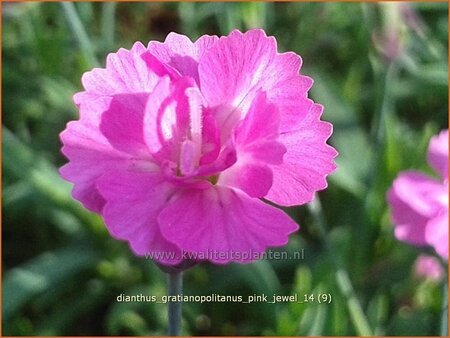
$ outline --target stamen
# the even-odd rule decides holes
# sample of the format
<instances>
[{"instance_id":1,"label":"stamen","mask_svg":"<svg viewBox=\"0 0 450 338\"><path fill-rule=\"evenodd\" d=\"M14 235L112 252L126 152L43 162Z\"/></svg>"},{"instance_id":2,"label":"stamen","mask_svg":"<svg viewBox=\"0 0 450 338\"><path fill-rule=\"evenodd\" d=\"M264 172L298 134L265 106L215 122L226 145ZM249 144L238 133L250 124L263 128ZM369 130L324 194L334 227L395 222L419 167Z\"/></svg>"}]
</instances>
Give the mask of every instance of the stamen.
<instances>
[{"instance_id":1,"label":"stamen","mask_svg":"<svg viewBox=\"0 0 450 338\"><path fill-rule=\"evenodd\" d=\"M164 112L160 122L161 128L161 132L164 140L168 140L172 138L174 133L174 128L176 128L177 119L176 112L176 102L172 101L166 108Z\"/></svg>"},{"instance_id":2,"label":"stamen","mask_svg":"<svg viewBox=\"0 0 450 338\"><path fill-rule=\"evenodd\" d=\"M188 88L185 92L188 99L189 104L190 116L190 134L194 147L194 154L195 162L198 164L201 155L202 139L202 121L203 117L202 115L203 105L203 101L202 96L198 88Z\"/></svg>"},{"instance_id":3,"label":"stamen","mask_svg":"<svg viewBox=\"0 0 450 338\"><path fill-rule=\"evenodd\" d=\"M197 164L196 158L194 154L195 149L195 145L193 141L189 140L186 140L181 144L180 155L179 170L183 176L187 176L191 175L194 171Z\"/></svg>"}]
</instances>

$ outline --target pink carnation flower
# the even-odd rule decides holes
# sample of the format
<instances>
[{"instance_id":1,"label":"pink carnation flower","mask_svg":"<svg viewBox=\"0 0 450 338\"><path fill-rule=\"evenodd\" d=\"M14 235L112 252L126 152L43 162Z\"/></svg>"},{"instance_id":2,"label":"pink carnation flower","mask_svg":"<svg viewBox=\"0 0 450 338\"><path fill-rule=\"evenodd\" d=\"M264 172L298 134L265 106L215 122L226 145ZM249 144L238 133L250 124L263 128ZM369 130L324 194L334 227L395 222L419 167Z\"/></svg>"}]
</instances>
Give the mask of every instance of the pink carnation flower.
<instances>
[{"instance_id":1,"label":"pink carnation flower","mask_svg":"<svg viewBox=\"0 0 450 338\"><path fill-rule=\"evenodd\" d=\"M417 259L414 265L414 273L419 277L424 277L433 280L437 281L441 280L444 276L444 270L439 261L439 260L432 256L426 255L420 255Z\"/></svg>"},{"instance_id":2,"label":"pink carnation flower","mask_svg":"<svg viewBox=\"0 0 450 338\"><path fill-rule=\"evenodd\" d=\"M427 159L429 164L441 176L440 181L415 171L405 171L397 177L388 193L388 199L392 212L392 219L395 226L395 234L397 239L419 246L432 246L443 259L448 259L448 164L449 149L448 144L448 130L444 130L438 135L433 137L430 142Z\"/></svg>"},{"instance_id":3,"label":"pink carnation flower","mask_svg":"<svg viewBox=\"0 0 450 338\"><path fill-rule=\"evenodd\" d=\"M313 80L299 73L301 58L293 52L278 53L275 38L266 36L263 30L257 29L242 33L236 30L226 37L203 36L193 43L185 36L170 32L164 43L152 41L146 47L137 41L130 50L123 49L108 55L105 69L94 69L84 74L82 80L85 90L75 95L74 100L79 109L80 119L69 123L61 135L63 146L62 151L70 162L60 169L62 176L74 184L73 196L90 210L101 214L111 235L118 239L128 241L134 253L141 256L156 252L168 254L153 257L161 263L174 266L182 261L184 253L197 254L215 263L252 261L256 258L248 253L262 253L268 247L285 245L290 234L298 229L298 225L282 211L264 202L261 198L281 206L299 205L311 201L315 191L327 188L326 176L335 169L334 158L337 152L325 143L332 132L332 125L320 120L323 107L306 97Z\"/></svg>"}]
</instances>

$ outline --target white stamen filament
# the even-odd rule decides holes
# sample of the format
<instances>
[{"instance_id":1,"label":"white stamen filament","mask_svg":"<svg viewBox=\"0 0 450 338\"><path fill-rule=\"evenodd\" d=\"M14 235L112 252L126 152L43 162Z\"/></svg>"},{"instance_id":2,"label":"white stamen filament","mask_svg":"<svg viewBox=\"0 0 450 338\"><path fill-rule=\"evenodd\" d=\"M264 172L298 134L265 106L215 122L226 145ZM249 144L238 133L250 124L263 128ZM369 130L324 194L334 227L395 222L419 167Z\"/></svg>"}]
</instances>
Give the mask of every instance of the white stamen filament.
<instances>
[{"instance_id":1,"label":"white stamen filament","mask_svg":"<svg viewBox=\"0 0 450 338\"><path fill-rule=\"evenodd\" d=\"M203 100L200 91L196 88L188 88L185 93L188 98L190 114L190 133L191 139L194 144L194 154L195 163L199 164L198 163L201 155L202 137L202 118Z\"/></svg>"},{"instance_id":2,"label":"white stamen filament","mask_svg":"<svg viewBox=\"0 0 450 338\"><path fill-rule=\"evenodd\" d=\"M173 129L176 124L176 102L171 102L167 107L164 113L163 117L161 121L161 129L164 139L167 140L171 139L173 136Z\"/></svg>"}]
</instances>

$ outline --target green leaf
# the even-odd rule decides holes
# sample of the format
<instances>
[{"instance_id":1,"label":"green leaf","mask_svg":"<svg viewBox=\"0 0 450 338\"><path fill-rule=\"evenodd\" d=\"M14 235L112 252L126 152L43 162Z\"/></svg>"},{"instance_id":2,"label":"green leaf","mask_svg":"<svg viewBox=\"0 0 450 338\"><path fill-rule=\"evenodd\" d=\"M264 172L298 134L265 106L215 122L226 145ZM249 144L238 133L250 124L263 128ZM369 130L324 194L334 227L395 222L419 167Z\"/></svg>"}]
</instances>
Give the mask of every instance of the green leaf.
<instances>
[{"instance_id":1,"label":"green leaf","mask_svg":"<svg viewBox=\"0 0 450 338\"><path fill-rule=\"evenodd\" d=\"M330 181L357 197L361 197L366 190L365 181L369 167L372 154L372 148L369 142L366 132L360 127L353 107L349 105L338 95L339 90L328 84L334 82L329 78L318 71L314 70L315 85L311 89L314 99L324 105L324 114L323 119L332 122L334 126L334 132L330 142L337 150L340 153L336 159L337 169L330 177Z\"/></svg>"},{"instance_id":2,"label":"green leaf","mask_svg":"<svg viewBox=\"0 0 450 338\"><path fill-rule=\"evenodd\" d=\"M323 335L323 331L328 311L328 306L325 304L319 304L315 305L315 313L311 328L308 333L308 336L319 336Z\"/></svg>"},{"instance_id":3,"label":"green leaf","mask_svg":"<svg viewBox=\"0 0 450 338\"><path fill-rule=\"evenodd\" d=\"M35 191L39 192L42 196L56 205L70 211L80 219L85 226L96 226L92 229L102 229L101 222L98 216L88 212L78 203L73 200L71 196L71 185L60 177L55 167L49 162L22 142L10 131L6 127L2 127L3 155L3 169L9 174L25 181L33 187Z\"/></svg>"},{"instance_id":4,"label":"green leaf","mask_svg":"<svg viewBox=\"0 0 450 338\"><path fill-rule=\"evenodd\" d=\"M96 252L88 248L74 246L56 251L44 253L21 265L6 272L3 283L2 291L3 297L3 317L6 321L12 315L18 311L29 301L35 296L43 292L51 292L52 289L69 279L81 271L90 267L97 261L98 256Z\"/></svg>"},{"instance_id":5,"label":"green leaf","mask_svg":"<svg viewBox=\"0 0 450 338\"><path fill-rule=\"evenodd\" d=\"M94 314L100 304L105 301L107 294L107 289L103 283L97 280L92 280L78 290L80 291L76 294L72 294L71 297L64 297L64 302L59 306L53 307L50 312L35 330L37 336L54 336L65 335L69 332L73 332L73 326L77 326L76 319L89 313Z\"/></svg>"}]
</instances>

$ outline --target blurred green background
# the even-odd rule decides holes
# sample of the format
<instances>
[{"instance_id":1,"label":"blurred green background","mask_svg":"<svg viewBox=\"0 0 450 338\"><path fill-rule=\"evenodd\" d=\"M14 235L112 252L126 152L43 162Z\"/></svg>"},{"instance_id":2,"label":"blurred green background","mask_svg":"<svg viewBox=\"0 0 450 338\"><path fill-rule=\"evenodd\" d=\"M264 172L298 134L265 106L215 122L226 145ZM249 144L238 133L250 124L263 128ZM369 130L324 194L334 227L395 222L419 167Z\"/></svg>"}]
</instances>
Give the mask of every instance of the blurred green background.
<instances>
[{"instance_id":1,"label":"blurred green background","mask_svg":"<svg viewBox=\"0 0 450 338\"><path fill-rule=\"evenodd\" d=\"M61 146L58 136L68 121L78 117L70 97L81 88L81 74L96 65L104 66L106 55L121 47L130 48L135 41L163 40L169 32L176 31L195 39L204 34L227 35L233 28L246 29L260 27L276 37L281 51L293 50L304 58L302 72L315 80L310 97L325 106L324 119L334 123L334 134L330 141L340 153L337 172L329 178L329 186L312 205L287 209L300 225L302 230L291 236L287 251L304 250L304 260L261 261L248 265L230 264L226 266L199 265L185 273L185 294L190 295L312 294L327 293L332 295L332 304L306 303L265 304L193 303L183 305L183 333L190 335L353 335L367 334L390 335L439 335L445 281L438 282L416 277L413 272L413 264L421 250L395 240L385 199L386 191L399 171L409 167L432 173L424 161L429 137L448 126L448 3L194 3L3 3L2 111L3 115L2 135L3 291L2 301L3 335L166 335L166 305L149 303L118 303L115 298L120 294L166 295L165 276L152 262L133 256L126 244L111 239L98 216L86 211L70 195L71 186L59 177L56 169L66 162L59 151Z\"/></svg>"}]
</instances>

